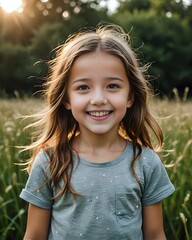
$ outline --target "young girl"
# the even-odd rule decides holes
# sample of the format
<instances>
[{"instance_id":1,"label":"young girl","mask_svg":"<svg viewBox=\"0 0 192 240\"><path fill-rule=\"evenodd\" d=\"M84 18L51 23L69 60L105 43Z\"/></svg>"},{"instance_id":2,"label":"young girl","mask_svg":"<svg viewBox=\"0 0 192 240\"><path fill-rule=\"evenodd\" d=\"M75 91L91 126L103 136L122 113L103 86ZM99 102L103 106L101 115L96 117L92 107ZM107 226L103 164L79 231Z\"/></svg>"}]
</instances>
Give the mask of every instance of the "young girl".
<instances>
[{"instance_id":1,"label":"young girl","mask_svg":"<svg viewBox=\"0 0 192 240\"><path fill-rule=\"evenodd\" d=\"M162 146L163 139L161 129L150 113L147 104L148 86L144 78L145 69L140 67L136 56L128 44L128 37L119 26L103 26L93 31L80 33L68 39L64 45L58 50L56 58L50 62L50 73L45 86L45 92L48 108L42 112L34 125L39 127L41 133L33 144L27 148L33 150L33 157L28 163L29 176L26 186L22 191L20 197L29 202L27 226L24 239L41 240L132 240L144 240L166 239L163 228L161 200L173 193L174 188L170 181L163 165L152 145L148 130L153 132L157 138L158 148Z\"/></svg>"}]
</instances>

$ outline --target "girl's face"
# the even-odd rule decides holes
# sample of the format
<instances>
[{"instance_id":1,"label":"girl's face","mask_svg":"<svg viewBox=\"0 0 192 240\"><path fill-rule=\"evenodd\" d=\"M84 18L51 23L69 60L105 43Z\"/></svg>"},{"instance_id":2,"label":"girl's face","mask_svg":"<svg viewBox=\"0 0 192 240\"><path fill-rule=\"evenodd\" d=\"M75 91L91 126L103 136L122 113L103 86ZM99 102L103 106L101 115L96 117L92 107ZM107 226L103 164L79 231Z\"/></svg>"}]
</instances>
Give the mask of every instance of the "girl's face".
<instances>
[{"instance_id":1,"label":"girl's face","mask_svg":"<svg viewBox=\"0 0 192 240\"><path fill-rule=\"evenodd\" d=\"M129 83L124 66L121 60L117 57L104 52L97 51L83 55L77 58L71 68L68 86L68 102L64 104L66 108L71 111L74 117L79 124L81 134L85 133L88 134L106 134L112 131L118 132L119 124L125 115L127 109L131 106L132 102L129 98Z\"/></svg>"}]
</instances>

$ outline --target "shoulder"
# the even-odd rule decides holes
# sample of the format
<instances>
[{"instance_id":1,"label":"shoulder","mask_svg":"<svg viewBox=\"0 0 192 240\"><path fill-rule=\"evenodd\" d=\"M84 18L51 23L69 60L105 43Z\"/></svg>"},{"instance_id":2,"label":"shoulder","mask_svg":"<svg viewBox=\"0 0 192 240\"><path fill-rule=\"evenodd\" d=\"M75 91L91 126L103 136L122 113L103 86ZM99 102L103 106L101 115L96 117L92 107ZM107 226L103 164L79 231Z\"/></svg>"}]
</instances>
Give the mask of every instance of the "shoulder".
<instances>
[{"instance_id":1,"label":"shoulder","mask_svg":"<svg viewBox=\"0 0 192 240\"><path fill-rule=\"evenodd\" d=\"M158 154L153 150L147 147L142 147L142 152L140 157L138 161L139 164L142 169L145 179L148 179L152 176L150 175L156 174L160 175L163 171L166 172L164 165Z\"/></svg>"},{"instance_id":2,"label":"shoulder","mask_svg":"<svg viewBox=\"0 0 192 240\"><path fill-rule=\"evenodd\" d=\"M141 158L140 156L143 165L147 167L153 167L151 166L161 165L163 164L158 154L153 150L147 147L142 147L142 149Z\"/></svg>"},{"instance_id":3,"label":"shoulder","mask_svg":"<svg viewBox=\"0 0 192 240\"><path fill-rule=\"evenodd\" d=\"M135 164L135 172L143 178L149 178L149 172L150 174L155 170L157 171L155 172L161 171L161 169L165 168L163 162L162 162L160 157L154 150L149 148L150 147L142 146L141 149L141 153ZM131 159L133 159L134 154L132 142L129 142L129 154L131 155ZM138 149L137 150L138 152Z\"/></svg>"},{"instance_id":4,"label":"shoulder","mask_svg":"<svg viewBox=\"0 0 192 240\"><path fill-rule=\"evenodd\" d=\"M141 171L142 179L141 179L143 187L143 205L151 205L156 203L167 197L173 193L174 191L174 187L171 182L170 180L167 172L164 165L159 156L155 151L146 147L143 147L141 156L138 162L140 166Z\"/></svg>"},{"instance_id":5,"label":"shoulder","mask_svg":"<svg viewBox=\"0 0 192 240\"><path fill-rule=\"evenodd\" d=\"M139 165L148 168L150 168L155 165L161 165L163 164L159 156L154 150L150 148L145 146L141 146L141 153L139 157L136 165ZM127 141L127 143L128 153L131 155L132 159L134 154L133 147L133 146L132 142ZM138 154L138 149L136 151Z\"/></svg>"},{"instance_id":6,"label":"shoulder","mask_svg":"<svg viewBox=\"0 0 192 240\"><path fill-rule=\"evenodd\" d=\"M41 149L35 157L34 161L32 165L32 169L40 168L47 169L47 168L49 165L50 159L48 155L45 150L42 149L42 151Z\"/></svg>"},{"instance_id":7,"label":"shoulder","mask_svg":"<svg viewBox=\"0 0 192 240\"><path fill-rule=\"evenodd\" d=\"M28 180L32 185L36 184L34 183L35 181L40 184L38 186L44 185L45 182L49 179L50 175L50 170L49 165L50 167L50 161L48 155L44 150L40 150L37 155L36 155L30 171Z\"/></svg>"}]
</instances>

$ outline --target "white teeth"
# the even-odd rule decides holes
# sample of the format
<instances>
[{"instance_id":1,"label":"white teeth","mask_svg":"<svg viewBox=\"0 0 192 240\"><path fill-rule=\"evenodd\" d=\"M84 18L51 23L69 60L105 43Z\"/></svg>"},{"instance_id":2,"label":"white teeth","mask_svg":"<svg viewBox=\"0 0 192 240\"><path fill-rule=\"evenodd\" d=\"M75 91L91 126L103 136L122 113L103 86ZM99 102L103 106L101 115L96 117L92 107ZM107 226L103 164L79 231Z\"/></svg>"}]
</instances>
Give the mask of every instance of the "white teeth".
<instances>
[{"instance_id":1,"label":"white teeth","mask_svg":"<svg viewBox=\"0 0 192 240\"><path fill-rule=\"evenodd\" d=\"M109 114L109 112L105 111L103 112L89 112L89 115L99 117L105 116Z\"/></svg>"}]
</instances>

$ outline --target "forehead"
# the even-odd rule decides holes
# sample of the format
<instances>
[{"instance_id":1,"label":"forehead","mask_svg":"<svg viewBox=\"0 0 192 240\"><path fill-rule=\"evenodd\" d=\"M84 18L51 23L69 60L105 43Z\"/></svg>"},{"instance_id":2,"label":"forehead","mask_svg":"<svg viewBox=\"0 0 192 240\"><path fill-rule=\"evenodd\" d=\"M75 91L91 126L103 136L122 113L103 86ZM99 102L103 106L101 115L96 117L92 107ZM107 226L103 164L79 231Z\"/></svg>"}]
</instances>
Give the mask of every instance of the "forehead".
<instances>
[{"instance_id":1,"label":"forehead","mask_svg":"<svg viewBox=\"0 0 192 240\"><path fill-rule=\"evenodd\" d=\"M72 78L76 75L80 74L81 75L92 75L96 76L111 75L120 75L123 77L127 76L123 61L118 57L109 53L102 51L95 51L93 52L87 53L80 56L75 60L71 68L70 75Z\"/></svg>"}]
</instances>

